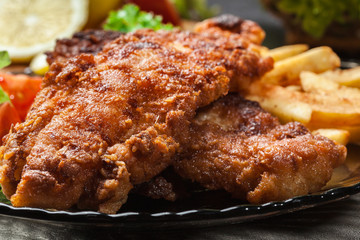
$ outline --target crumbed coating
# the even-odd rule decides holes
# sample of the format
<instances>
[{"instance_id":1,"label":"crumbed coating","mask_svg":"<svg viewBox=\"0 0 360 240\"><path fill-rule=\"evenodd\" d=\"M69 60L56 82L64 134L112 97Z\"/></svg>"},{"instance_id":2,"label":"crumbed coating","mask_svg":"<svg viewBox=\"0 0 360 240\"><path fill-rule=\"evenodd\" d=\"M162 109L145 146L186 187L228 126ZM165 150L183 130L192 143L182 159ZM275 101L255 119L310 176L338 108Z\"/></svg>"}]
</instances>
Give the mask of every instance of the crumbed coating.
<instances>
[{"instance_id":1,"label":"crumbed coating","mask_svg":"<svg viewBox=\"0 0 360 240\"><path fill-rule=\"evenodd\" d=\"M248 43L256 44L260 45L263 41L265 37L265 33L261 27L256 23L252 21L248 20L241 19L233 15L229 14L224 14L217 17L211 18L204 21L196 25L194 31L202 34L206 32L210 38L216 39L220 36L226 36L235 42L244 42L245 39ZM237 32L237 35L232 34Z\"/></svg>"},{"instance_id":2,"label":"crumbed coating","mask_svg":"<svg viewBox=\"0 0 360 240\"><path fill-rule=\"evenodd\" d=\"M330 179L334 168L343 163L346 157L346 148L324 137L312 135L302 124L294 122L283 125L280 125L277 119L259 107L257 103L245 100L239 96L229 94L211 105L200 110L196 117L191 124L189 149L176 159L174 165L175 169L181 176L197 182L210 189L224 189L229 192L235 197L245 200L251 203L263 203L271 201L283 200L292 197L319 191Z\"/></svg>"},{"instance_id":3,"label":"crumbed coating","mask_svg":"<svg viewBox=\"0 0 360 240\"><path fill-rule=\"evenodd\" d=\"M4 145L0 150L1 167L0 180L3 190L14 206L24 206L59 209L67 209L75 205L83 209L92 209L107 213L115 213L127 199L127 195L132 186L149 180L170 165L175 154L184 151L189 140L189 125L199 107L205 106L227 93L235 71L237 84L258 78L272 67L272 59L262 59L259 54L248 49L243 44L227 41L228 37L215 41L206 35L188 32L139 30L133 33L124 35L109 43L97 55L83 54L64 61L55 61L44 78L42 87L24 123L16 125L4 139Z\"/></svg>"},{"instance_id":4,"label":"crumbed coating","mask_svg":"<svg viewBox=\"0 0 360 240\"><path fill-rule=\"evenodd\" d=\"M249 20L245 20L229 14L225 14L217 17L211 18L201 22L195 25L194 31L201 34L214 42L217 46L222 47L231 44L232 48L241 49L250 49L256 52L261 52L260 45L263 41L265 37L265 33L261 27L256 23ZM246 91L253 79L258 77L254 75L251 77L244 78L244 73L251 74L252 70L252 61L251 56L246 56L248 64L243 64L241 68L234 68L229 72L231 80L230 91L235 92L241 92ZM264 63L257 66L259 72L269 71L269 66L272 66L273 62L273 58L263 58ZM225 58L223 63L227 64Z\"/></svg>"},{"instance_id":5,"label":"crumbed coating","mask_svg":"<svg viewBox=\"0 0 360 240\"><path fill-rule=\"evenodd\" d=\"M115 31L94 29L87 29L87 30L75 33L70 39L58 39L55 46L54 50L46 52L47 60L49 65L56 61L65 61L69 58L79 55L83 53L91 54L95 54L101 51L104 45L114 40L119 37L123 33Z\"/></svg>"}]
</instances>

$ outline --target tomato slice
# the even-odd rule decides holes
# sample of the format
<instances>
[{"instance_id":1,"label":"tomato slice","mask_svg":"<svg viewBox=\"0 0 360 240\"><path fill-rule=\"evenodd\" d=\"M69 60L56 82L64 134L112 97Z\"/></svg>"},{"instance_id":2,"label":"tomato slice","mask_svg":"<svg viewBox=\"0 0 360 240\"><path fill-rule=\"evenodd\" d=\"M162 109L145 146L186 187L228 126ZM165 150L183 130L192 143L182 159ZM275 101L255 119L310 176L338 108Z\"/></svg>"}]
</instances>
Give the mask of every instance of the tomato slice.
<instances>
[{"instance_id":1,"label":"tomato slice","mask_svg":"<svg viewBox=\"0 0 360 240\"><path fill-rule=\"evenodd\" d=\"M12 103L16 109L21 120L25 120L26 115L37 93L41 88L41 84L42 78L37 76L34 77L22 74L16 74L0 73L0 84L4 91L8 94L10 99Z\"/></svg>"},{"instance_id":2,"label":"tomato slice","mask_svg":"<svg viewBox=\"0 0 360 240\"><path fill-rule=\"evenodd\" d=\"M9 102L5 102L0 105L0 143L2 142L2 138L8 133L10 129L12 124L16 124L17 122L21 122L19 115L13 105Z\"/></svg>"}]
</instances>

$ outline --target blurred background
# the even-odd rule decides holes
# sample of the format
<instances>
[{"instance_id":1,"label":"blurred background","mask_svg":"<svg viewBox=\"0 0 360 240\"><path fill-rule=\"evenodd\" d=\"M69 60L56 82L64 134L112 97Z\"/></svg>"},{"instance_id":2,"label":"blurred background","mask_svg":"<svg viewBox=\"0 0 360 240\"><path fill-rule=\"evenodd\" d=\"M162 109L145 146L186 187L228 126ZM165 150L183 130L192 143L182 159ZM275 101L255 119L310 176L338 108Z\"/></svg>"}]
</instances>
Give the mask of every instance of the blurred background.
<instances>
[{"instance_id":1,"label":"blurred background","mask_svg":"<svg viewBox=\"0 0 360 240\"><path fill-rule=\"evenodd\" d=\"M224 13L228 13L257 22L264 29L267 34L264 45L271 48L286 44L305 43L313 47L321 45L331 46L335 51L344 56L357 57L360 52L360 0L347 0L341 1L329 0L306 0L302 1L282 0L158 0L154 1L144 0L56 0L52 1L42 0L0 0L0 50L7 50L14 62L27 63L39 53L52 49L56 38L68 38L78 31L91 28L102 28L111 11L117 10L129 2L137 4L142 10L161 15L165 24L169 22L175 25L182 25L183 19L195 22Z\"/></svg>"},{"instance_id":2,"label":"blurred background","mask_svg":"<svg viewBox=\"0 0 360 240\"><path fill-rule=\"evenodd\" d=\"M256 22L265 30L266 34L264 45L270 48L278 47L285 44L285 34L283 26L281 20L271 13L265 9L265 7L260 0L208 0L209 5L215 5L219 6L221 13L228 13L233 14L242 18L252 20Z\"/></svg>"}]
</instances>

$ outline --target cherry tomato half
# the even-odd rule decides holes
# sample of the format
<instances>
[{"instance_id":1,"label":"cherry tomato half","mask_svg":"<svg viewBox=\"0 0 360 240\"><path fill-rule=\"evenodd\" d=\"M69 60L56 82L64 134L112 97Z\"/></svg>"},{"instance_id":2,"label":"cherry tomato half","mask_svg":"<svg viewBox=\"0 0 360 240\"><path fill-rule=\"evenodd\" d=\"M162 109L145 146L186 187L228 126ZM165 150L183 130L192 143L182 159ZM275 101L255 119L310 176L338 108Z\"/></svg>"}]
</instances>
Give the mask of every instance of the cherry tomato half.
<instances>
[{"instance_id":1,"label":"cherry tomato half","mask_svg":"<svg viewBox=\"0 0 360 240\"><path fill-rule=\"evenodd\" d=\"M4 91L8 94L11 101L18 113L21 120L25 120L26 115L31 105L32 104L37 93L40 90L42 78L40 77L34 77L22 74L14 74L0 73L0 84Z\"/></svg>"},{"instance_id":2,"label":"cherry tomato half","mask_svg":"<svg viewBox=\"0 0 360 240\"><path fill-rule=\"evenodd\" d=\"M12 124L16 124L16 123L21 121L19 116L14 106L9 102L5 102L0 105L0 143L2 142L2 138L8 133L10 129Z\"/></svg>"}]
</instances>

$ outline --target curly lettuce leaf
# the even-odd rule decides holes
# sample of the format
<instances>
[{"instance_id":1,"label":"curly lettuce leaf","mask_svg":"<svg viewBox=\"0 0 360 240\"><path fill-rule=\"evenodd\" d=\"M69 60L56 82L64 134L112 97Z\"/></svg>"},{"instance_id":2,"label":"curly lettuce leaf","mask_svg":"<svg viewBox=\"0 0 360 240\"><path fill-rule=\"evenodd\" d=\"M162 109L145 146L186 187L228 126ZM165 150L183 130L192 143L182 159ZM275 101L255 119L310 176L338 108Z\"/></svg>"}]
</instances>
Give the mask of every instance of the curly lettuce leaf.
<instances>
[{"instance_id":1,"label":"curly lettuce leaf","mask_svg":"<svg viewBox=\"0 0 360 240\"><path fill-rule=\"evenodd\" d=\"M279 10L284 12L290 14L294 15L297 22L301 24L303 30L315 38L319 38L323 36L326 30L332 22L343 23L349 20L360 20L360 0L344 0L340 1L334 0L303 0L299 1L287 0L278 0L276 5Z\"/></svg>"},{"instance_id":2,"label":"curly lettuce leaf","mask_svg":"<svg viewBox=\"0 0 360 240\"><path fill-rule=\"evenodd\" d=\"M106 30L110 30L124 32L131 32L143 28L149 28L154 30L158 30L162 29L166 30L170 30L175 27L171 24L162 24L162 17L148 12L140 11L139 7L133 4L125 4L121 10L115 11L110 12L109 16L103 28Z\"/></svg>"},{"instance_id":3,"label":"curly lettuce leaf","mask_svg":"<svg viewBox=\"0 0 360 240\"><path fill-rule=\"evenodd\" d=\"M216 5L208 6L207 0L171 0L175 6L181 17L187 19L196 20L200 21L201 20L212 17L220 13L220 7Z\"/></svg>"}]
</instances>

